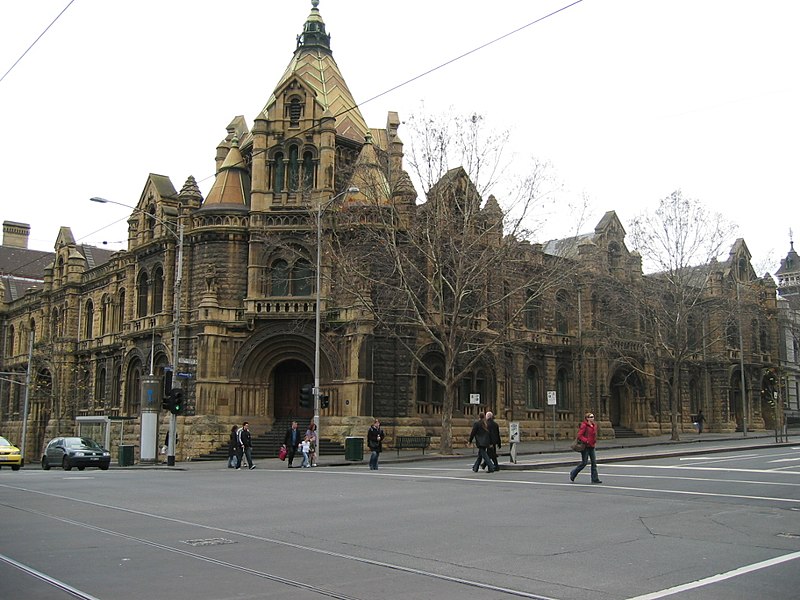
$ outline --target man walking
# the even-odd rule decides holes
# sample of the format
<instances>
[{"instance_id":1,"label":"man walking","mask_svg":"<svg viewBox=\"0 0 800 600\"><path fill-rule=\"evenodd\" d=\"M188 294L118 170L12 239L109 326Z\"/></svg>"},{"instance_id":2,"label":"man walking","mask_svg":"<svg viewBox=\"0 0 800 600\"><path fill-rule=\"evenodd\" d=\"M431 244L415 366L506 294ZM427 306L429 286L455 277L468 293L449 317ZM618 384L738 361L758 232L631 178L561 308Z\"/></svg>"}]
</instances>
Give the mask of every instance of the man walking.
<instances>
[{"instance_id":1,"label":"man walking","mask_svg":"<svg viewBox=\"0 0 800 600\"><path fill-rule=\"evenodd\" d=\"M495 470L499 469L497 449L502 447L501 440L500 430L498 425L493 418L493 414L491 411L487 411L485 416L487 427L491 437L491 445L487 448L487 452L493 463Z\"/></svg>"},{"instance_id":2,"label":"man walking","mask_svg":"<svg viewBox=\"0 0 800 600\"><path fill-rule=\"evenodd\" d=\"M295 454L298 450L298 446L302 441L301 434L299 430L297 421L292 421L290 428L286 431L283 443L287 450L287 468L292 468L292 464Z\"/></svg>"},{"instance_id":3,"label":"man walking","mask_svg":"<svg viewBox=\"0 0 800 600\"><path fill-rule=\"evenodd\" d=\"M488 468L488 473L493 473L495 470L494 464L487 454L487 449L491 444L491 440L484 413L480 413L479 418L474 424L468 440L468 445L471 445L474 439L478 450L478 456L472 468L473 472L478 472L479 467L482 462L486 463Z\"/></svg>"},{"instance_id":4,"label":"man walking","mask_svg":"<svg viewBox=\"0 0 800 600\"><path fill-rule=\"evenodd\" d=\"M244 422L239 432L239 445L248 463L249 469L255 469L252 457L252 445L251 434L249 430L249 422ZM240 458L239 464L241 467L242 461Z\"/></svg>"}]
</instances>

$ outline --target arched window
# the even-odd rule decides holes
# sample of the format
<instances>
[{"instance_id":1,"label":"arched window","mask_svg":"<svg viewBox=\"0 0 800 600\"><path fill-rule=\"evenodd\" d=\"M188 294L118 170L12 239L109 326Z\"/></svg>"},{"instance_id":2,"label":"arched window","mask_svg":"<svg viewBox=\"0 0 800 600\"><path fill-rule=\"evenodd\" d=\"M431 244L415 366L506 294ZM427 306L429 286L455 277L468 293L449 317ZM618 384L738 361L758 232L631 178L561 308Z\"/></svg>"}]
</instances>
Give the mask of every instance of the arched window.
<instances>
[{"instance_id":1,"label":"arched window","mask_svg":"<svg viewBox=\"0 0 800 600\"><path fill-rule=\"evenodd\" d=\"M728 348L739 348L739 331L736 323L733 319L729 319L726 325L726 344Z\"/></svg>"},{"instance_id":2,"label":"arched window","mask_svg":"<svg viewBox=\"0 0 800 600\"><path fill-rule=\"evenodd\" d=\"M309 262L304 259L300 259L293 265L291 277L291 296L310 296L314 290L312 285L314 273Z\"/></svg>"},{"instance_id":3,"label":"arched window","mask_svg":"<svg viewBox=\"0 0 800 600\"><path fill-rule=\"evenodd\" d=\"M747 260L744 258L739 258L737 266L738 266L738 279L741 281L747 281L748 277Z\"/></svg>"},{"instance_id":4,"label":"arched window","mask_svg":"<svg viewBox=\"0 0 800 600\"><path fill-rule=\"evenodd\" d=\"M687 318L687 349L691 352L695 352L699 349L698 328L697 320L694 315L689 315Z\"/></svg>"},{"instance_id":5,"label":"arched window","mask_svg":"<svg viewBox=\"0 0 800 600\"><path fill-rule=\"evenodd\" d=\"M54 307L52 312L51 319L51 324L50 328L51 332L51 339L55 340L59 336L60 332L60 315L58 307Z\"/></svg>"},{"instance_id":6,"label":"arched window","mask_svg":"<svg viewBox=\"0 0 800 600\"><path fill-rule=\"evenodd\" d=\"M97 370L95 385L95 401L96 405L102 406L105 404L106 392L106 369L100 366Z\"/></svg>"},{"instance_id":7,"label":"arched window","mask_svg":"<svg viewBox=\"0 0 800 600\"><path fill-rule=\"evenodd\" d=\"M423 405L442 406L444 395L444 388L437 382L432 379L426 370L420 368L417 375L416 396L416 401L418 405ZM433 355L429 355L424 359L425 363L436 376L442 378L444 373L443 364L439 356Z\"/></svg>"},{"instance_id":8,"label":"arched window","mask_svg":"<svg viewBox=\"0 0 800 600\"><path fill-rule=\"evenodd\" d=\"M760 348L761 352L766 352L769 347L768 338L768 334L766 326L762 323L759 328L759 338Z\"/></svg>"},{"instance_id":9,"label":"arched window","mask_svg":"<svg viewBox=\"0 0 800 600\"><path fill-rule=\"evenodd\" d=\"M526 408L530 410L539 409L541 408L541 399L540 380L538 370L535 366L532 365L528 367L526 375L526 391L525 400Z\"/></svg>"},{"instance_id":10,"label":"arched window","mask_svg":"<svg viewBox=\"0 0 800 600\"><path fill-rule=\"evenodd\" d=\"M297 145L292 145L289 149L288 176L288 189L292 192L297 191L299 187L299 151Z\"/></svg>"},{"instance_id":11,"label":"arched window","mask_svg":"<svg viewBox=\"0 0 800 600\"><path fill-rule=\"evenodd\" d=\"M597 294L593 292L590 298L591 324L591 329L598 329L599 318L598 314L599 308L599 302Z\"/></svg>"},{"instance_id":12,"label":"arched window","mask_svg":"<svg viewBox=\"0 0 800 600\"><path fill-rule=\"evenodd\" d=\"M557 377L557 402L559 407L563 410L571 410L572 404L570 395L569 378L567 369L562 367L558 370Z\"/></svg>"},{"instance_id":13,"label":"arched window","mask_svg":"<svg viewBox=\"0 0 800 600\"><path fill-rule=\"evenodd\" d=\"M555 324L557 333L562 334L569 334L569 321L568 317L569 303L569 299L567 293L561 289L556 295L555 318Z\"/></svg>"},{"instance_id":14,"label":"arched window","mask_svg":"<svg viewBox=\"0 0 800 600\"><path fill-rule=\"evenodd\" d=\"M270 282L271 280L271 291L270 295L275 296L289 296L289 273L288 264L285 260L281 259L276 261L272 264Z\"/></svg>"},{"instance_id":15,"label":"arched window","mask_svg":"<svg viewBox=\"0 0 800 600\"><path fill-rule=\"evenodd\" d=\"M92 300L87 300L85 307L85 314L84 337L86 340L93 338L93 331L94 309Z\"/></svg>"},{"instance_id":16,"label":"arched window","mask_svg":"<svg viewBox=\"0 0 800 600\"><path fill-rule=\"evenodd\" d=\"M306 151L303 156L303 186L305 190L310 190L314 188L315 183L315 179L313 155L310 151Z\"/></svg>"},{"instance_id":17,"label":"arched window","mask_svg":"<svg viewBox=\"0 0 800 600\"><path fill-rule=\"evenodd\" d=\"M121 390L122 370L120 365L116 365L112 381L111 397L111 401L116 409L119 407L121 398Z\"/></svg>"},{"instance_id":18,"label":"arched window","mask_svg":"<svg viewBox=\"0 0 800 600\"><path fill-rule=\"evenodd\" d=\"M15 338L14 340L15 329L13 325L11 325L8 330L6 342L6 354L10 357L14 355L14 346Z\"/></svg>"},{"instance_id":19,"label":"arched window","mask_svg":"<svg viewBox=\"0 0 800 600\"><path fill-rule=\"evenodd\" d=\"M611 242L608 247L608 253L609 267L614 270L620 266L621 258L621 252L619 244L615 242Z\"/></svg>"},{"instance_id":20,"label":"arched window","mask_svg":"<svg viewBox=\"0 0 800 600\"><path fill-rule=\"evenodd\" d=\"M137 359L131 361L127 371L128 375L126 379L125 401L125 411L128 416L134 416L139 414L140 410L140 393L142 373L142 363Z\"/></svg>"},{"instance_id":21,"label":"arched window","mask_svg":"<svg viewBox=\"0 0 800 600\"><path fill-rule=\"evenodd\" d=\"M277 152L274 157L273 170L273 192L278 193L282 192L284 188L284 182L285 172L284 157L283 153Z\"/></svg>"},{"instance_id":22,"label":"arched window","mask_svg":"<svg viewBox=\"0 0 800 600\"><path fill-rule=\"evenodd\" d=\"M148 305L149 283L148 276L145 271L141 271L137 283L137 317L141 318L148 314Z\"/></svg>"},{"instance_id":23,"label":"arched window","mask_svg":"<svg viewBox=\"0 0 800 600\"><path fill-rule=\"evenodd\" d=\"M125 318L125 309L126 297L125 290L123 289L119 291L118 298L116 317L116 321L115 328L118 333L122 331Z\"/></svg>"},{"instance_id":24,"label":"arched window","mask_svg":"<svg viewBox=\"0 0 800 600\"><path fill-rule=\"evenodd\" d=\"M152 286L153 288L153 314L157 314L163 311L163 295L164 291L163 270L160 266L154 269Z\"/></svg>"},{"instance_id":25,"label":"arched window","mask_svg":"<svg viewBox=\"0 0 800 600\"><path fill-rule=\"evenodd\" d=\"M101 300L100 326L99 333L101 336L109 333L111 307L110 297L106 294L104 294Z\"/></svg>"},{"instance_id":26,"label":"arched window","mask_svg":"<svg viewBox=\"0 0 800 600\"><path fill-rule=\"evenodd\" d=\"M533 290L526 290L526 303L524 311L526 328L530 330L539 330L541 327L541 303Z\"/></svg>"}]
</instances>

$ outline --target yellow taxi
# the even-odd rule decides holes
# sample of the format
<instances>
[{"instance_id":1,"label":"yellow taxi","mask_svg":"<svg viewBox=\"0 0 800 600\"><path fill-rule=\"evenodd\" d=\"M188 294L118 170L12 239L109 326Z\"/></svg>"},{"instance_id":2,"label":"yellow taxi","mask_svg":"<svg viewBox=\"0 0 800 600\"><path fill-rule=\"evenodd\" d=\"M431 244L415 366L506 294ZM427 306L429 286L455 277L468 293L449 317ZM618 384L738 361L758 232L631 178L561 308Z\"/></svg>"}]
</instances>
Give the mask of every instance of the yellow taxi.
<instances>
[{"instance_id":1,"label":"yellow taxi","mask_svg":"<svg viewBox=\"0 0 800 600\"><path fill-rule=\"evenodd\" d=\"M9 466L16 471L20 469L23 463L21 453L19 448L10 443L7 439L0 437L0 469L3 466Z\"/></svg>"}]
</instances>

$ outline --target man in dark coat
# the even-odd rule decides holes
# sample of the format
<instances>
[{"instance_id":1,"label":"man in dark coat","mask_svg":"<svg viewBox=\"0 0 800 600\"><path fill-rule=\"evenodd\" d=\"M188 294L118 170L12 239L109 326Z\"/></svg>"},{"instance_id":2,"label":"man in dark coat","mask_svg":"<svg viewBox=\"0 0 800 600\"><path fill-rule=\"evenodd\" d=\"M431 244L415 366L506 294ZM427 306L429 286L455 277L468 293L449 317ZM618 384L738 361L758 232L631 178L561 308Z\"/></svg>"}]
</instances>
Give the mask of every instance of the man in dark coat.
<instances>
[{"instance_id":1,"label":"man in dark coat","mask_svg":"<svg viewBox=\"0 0 800 600\"><path fill-rule=\"evenodd\" d=\"M304 440L299 429L297 421L292 421L290 428L286 431L283 443L287 450L287 468L292 468L293 459L298 449L298 445Z\"/></svg>"},{"instance_id":2,"label":"man in dark coat","mask_svg":"<svg viewBox=\"0 0 800 600\"><path fill-rule=\"evenodd\" d=\"M255 469L252 457L252 443L251 434L249 430L249 423L245 421L239 431L239 447L240 445L238 460L239 467L243 464L242 455L246 458L249 469Z\"/></svg>"},{"instance_id":3,"label":"man in dark coat","mask_svg":"<svg viewBox=\"0 0 800 600\"><path fill-rule=\"evenodd\" d=\"M487 427L491 436L491 445L487 448L487 452L493 463L495 470L499 469L497 450L502 447L499 425L494 420L492 411L487 411L485 416Z\"/></svg>"},{"instance_id":4,"label":"man in dark coat","mask_svg":"<svg viewBox=\"0 0 800 600\"><path fill-rule=\"evenodd\" d=\"M472 444L474 440L478 449L478 456L473 466L473 471L477 472L481 463L484 462L487 464L489 473L495 472L494 464L489 457L487 449L492 443L490 434L487 425L484 413L481 413L478 420L474 424L468 440L468 445Z\"/></svg>"}]
</instances>

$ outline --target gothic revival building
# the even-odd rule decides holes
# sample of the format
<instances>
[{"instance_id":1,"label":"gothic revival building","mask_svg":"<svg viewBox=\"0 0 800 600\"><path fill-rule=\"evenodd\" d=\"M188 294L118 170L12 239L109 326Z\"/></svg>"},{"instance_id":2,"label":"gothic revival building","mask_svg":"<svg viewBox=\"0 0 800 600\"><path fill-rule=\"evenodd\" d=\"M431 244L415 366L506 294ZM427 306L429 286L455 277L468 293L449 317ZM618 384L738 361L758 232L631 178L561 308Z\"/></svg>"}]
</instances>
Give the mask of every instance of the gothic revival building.
<instances>
[{"instance_id":1,"label":"gothic revival building","mask_svg":"<svg viewBox=\"0 0 800 600\"><path fill-rule=\"evenodd\" d=\"M98 415L130 418L129 441L137 440L142 405L142 380L151 373L162 380L177 353L176 373L186 394L188 410L178 418L178 459L197 457L224 443L231 424L248 419L257 435L291 418L308 421L314 412L300 403L300 387L313 381L318 351L320 387L331 401L320 413L323 437L338 441L351 434L362 435L374 415L382 418L391 437L404 433L442 435L442 391L411 355L330 284L337 257L325 252L317 275L318 228L324 238L330 234L329 207L335 198L354 211L369 204L393 207L409 223L424 209L404 168L399 116L390 111L382 129L367 126L333 57L325 25L314 0L293 56L251 129L243 116L234 117L216 151L216 178L205 199L192 176L177 190L168 176L149 174L128 223L128 249L114 253L75 243L69 228L62 228L51 254L26 249L26 225L7 222L2 250L2 381L0 385L0 433L17 440L28 404L27 460L36 460L46 437L74 430L76 417ZM544 293L522 311L512 345L461 382L452 417L454 438L466 438L475 413L491 408L503 422L518 421L524 440L553 436L552 413L557 415L556 435L571 437L585 410L595 411L606 438L626 432L648 436L669 430L673 413L681 430L691 431L692 415L703 408L710 431L768 427L773 414L766 388L769 370L778 366L778 335L775 285L770 278L755 276L745 242L737 240L727 260L708 266L702 285L703 307L689 327L690 347L675 380L674 357L653 343L656 336L640 294L659 285L658 277L644 277L640 257L626 248L624 227L612 210L586 235L541 245L520 244L532 263L555 256L573 266L570 282ZM484 219L500 211L492 197L480 209ZM412 330L409 343L422 349L426 336ZM549 391L556 391L557 406L547 405ZM521 306L530 300L522 295L508 300ZM669 401L672 388L678 390L675 408ZM32 374L26 402L25 374Z\"/></svg>"}]
</instances>

